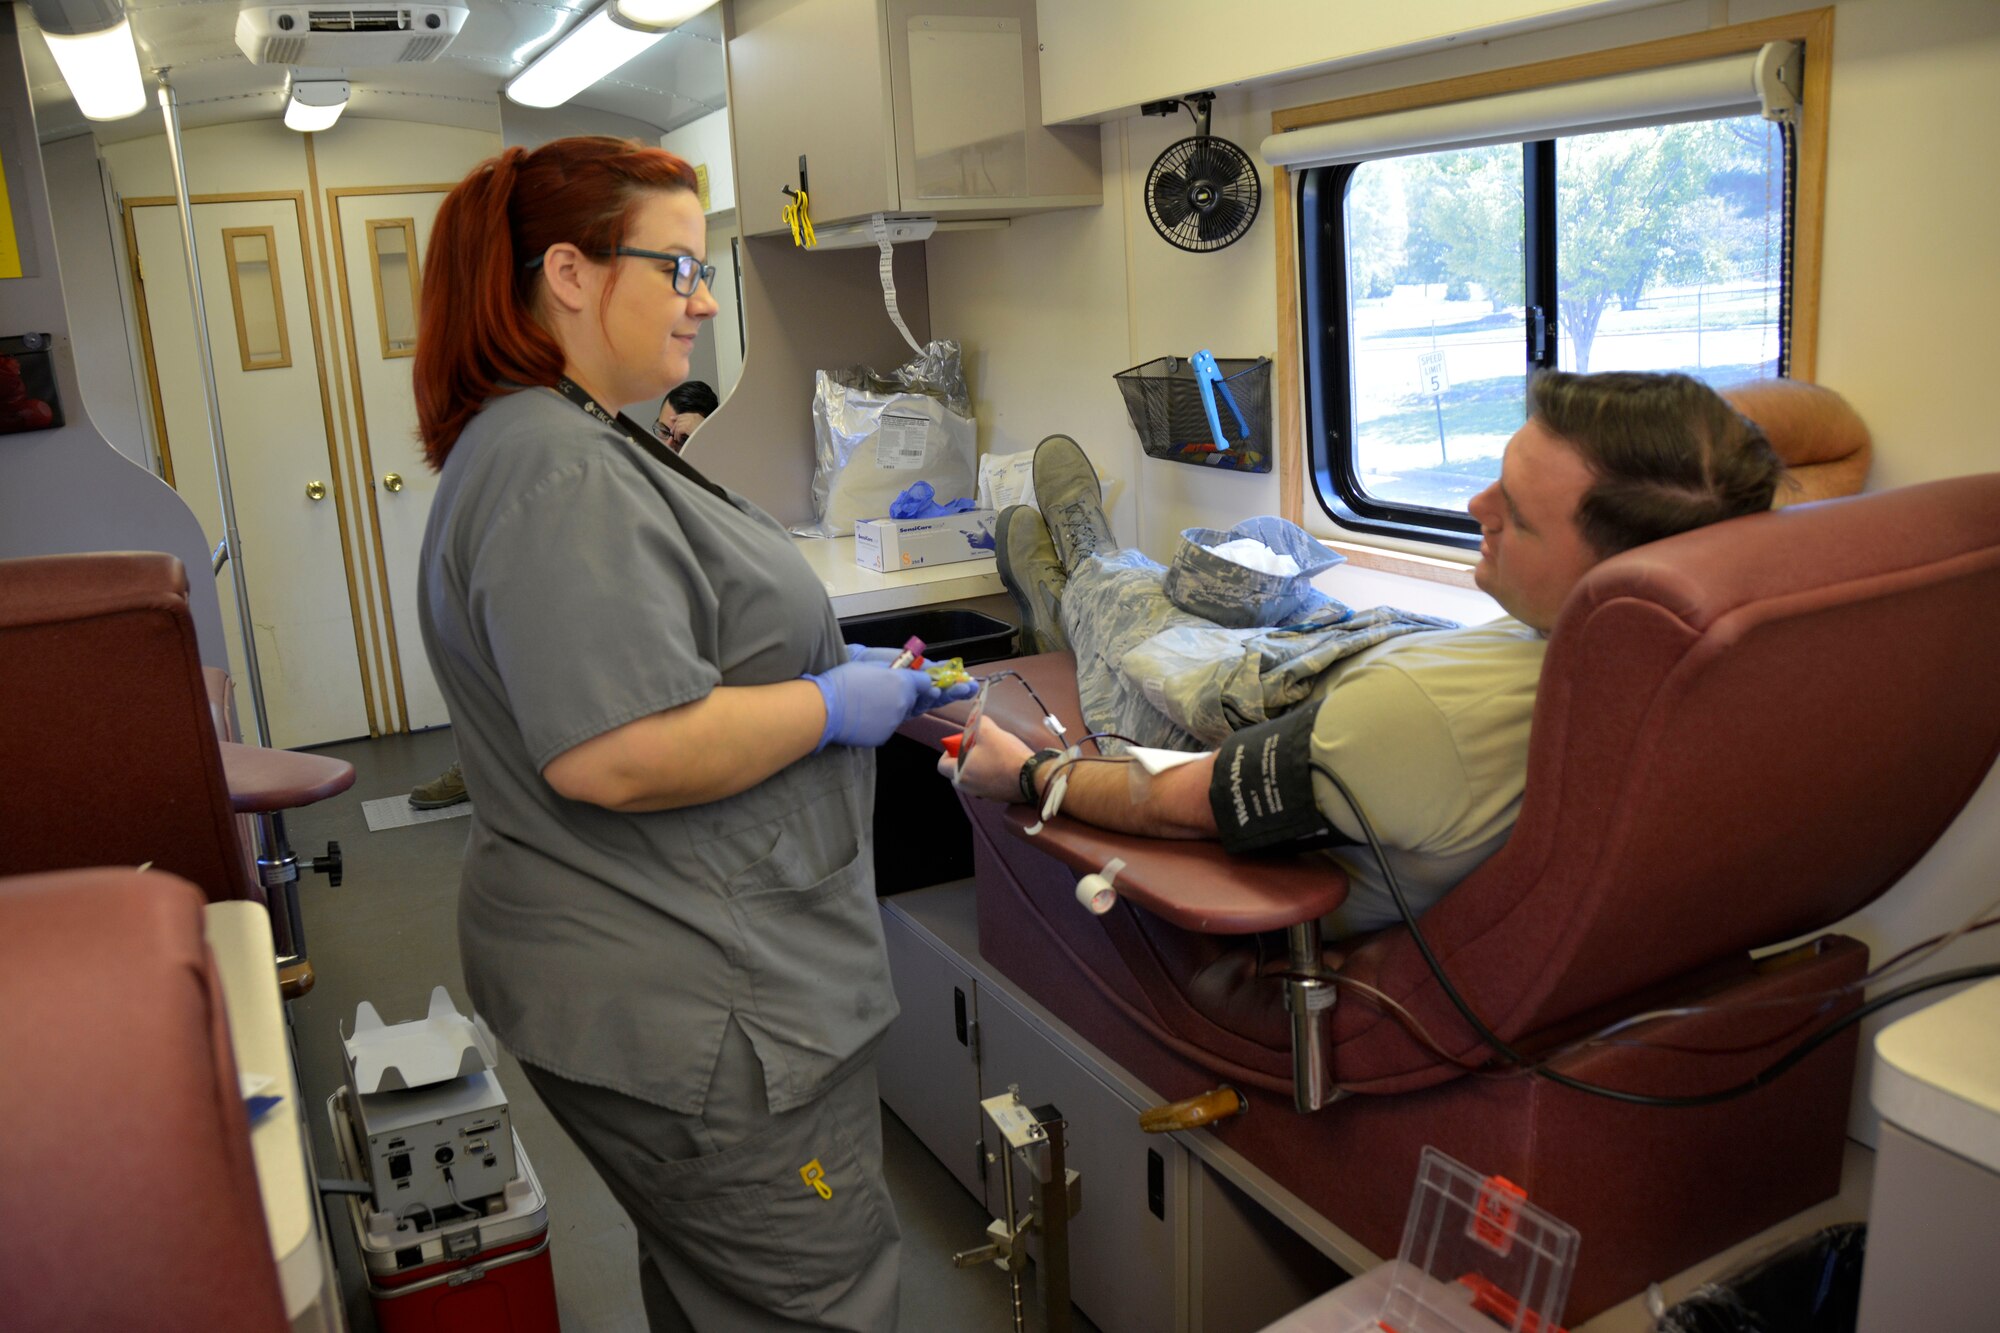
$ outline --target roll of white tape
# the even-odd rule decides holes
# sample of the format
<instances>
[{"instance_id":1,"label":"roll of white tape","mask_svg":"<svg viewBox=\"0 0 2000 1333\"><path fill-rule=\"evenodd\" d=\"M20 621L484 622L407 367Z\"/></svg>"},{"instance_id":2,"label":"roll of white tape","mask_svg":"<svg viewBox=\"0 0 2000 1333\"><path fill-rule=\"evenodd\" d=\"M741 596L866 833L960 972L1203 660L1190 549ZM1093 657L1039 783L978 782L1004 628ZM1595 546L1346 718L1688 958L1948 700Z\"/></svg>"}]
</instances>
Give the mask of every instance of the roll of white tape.
<instances>
[{"instance_id":1,"label":"roll of white tape","mask_svg":"<svg viewBox=\"0 0 2000 1333\"><path fill-rule=\"evenodd\" d=\"M1090 873L1082 877L1077 883L1076 896L1079 903L1094 915L1101 915L1109 911L1116 901L1116 889L1102 874Z\"/></svg>"},{"instance_id":2,"label":"roll of white tape","mask_svg":"<svg viewBox=\"0 0 2000 1333\"><path fill-rule=\"evenodd\" d=\"M1088 873L1078 881L1076 895L1078 902L1094 915L1103 915L1118 901L1114 883L1117 876L1125 867L1125 861L1115 857L1105 864L1102 873Z\"/></svg>"}]
</instances>

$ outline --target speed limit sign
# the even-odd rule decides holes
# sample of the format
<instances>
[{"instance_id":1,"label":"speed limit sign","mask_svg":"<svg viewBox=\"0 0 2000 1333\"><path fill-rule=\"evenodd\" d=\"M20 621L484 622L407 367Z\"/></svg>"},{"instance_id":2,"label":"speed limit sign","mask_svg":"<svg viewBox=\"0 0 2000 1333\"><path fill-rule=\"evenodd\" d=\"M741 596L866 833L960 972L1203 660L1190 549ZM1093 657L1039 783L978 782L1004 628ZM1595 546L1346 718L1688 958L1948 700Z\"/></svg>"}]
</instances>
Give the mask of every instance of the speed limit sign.
<instances>
[{"instance_id":1,"label":"speed limit sign","mask_svg":"<svg viewBox=\"0 0 2000 1333\"><path fill-rule=\"evenodd\" d=\"M1445 354L1438 351L1420 353L1418 360L1420 393L1432 395L1440 395L1449 388L1445 370Z\"/></svg>"}]
</instances>

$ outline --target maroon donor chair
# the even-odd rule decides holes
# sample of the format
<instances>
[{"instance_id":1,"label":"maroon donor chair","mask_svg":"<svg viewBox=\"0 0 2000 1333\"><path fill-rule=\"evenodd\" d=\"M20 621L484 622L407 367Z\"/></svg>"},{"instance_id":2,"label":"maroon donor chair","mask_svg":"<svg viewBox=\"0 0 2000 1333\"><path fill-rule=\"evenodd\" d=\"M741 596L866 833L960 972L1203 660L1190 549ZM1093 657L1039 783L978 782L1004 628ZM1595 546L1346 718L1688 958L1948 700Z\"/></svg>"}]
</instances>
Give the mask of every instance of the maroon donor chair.
<instances>
[{"instance_id":1,"label":"maroon donor chair","mask_svg":"<svg viewBox=\"0 0 2000 1333\"><path fill-rule=\"evenodd\" d=\"M1533 722L1525 800L1510 842L1422 918L1423 931L1469 1004L1509 1044L1573 1078L1642 1094L1684 1096L1725 1088L1754 1075L1861 996L1835 993L1867 972L1867 948L1825 929L1892 887L1946 829L1994 764L2000 733L2000 476L1984 474L1745 517L1627 552L1596 567L1572 594L1552 635ZM1213 846L1114 836L1059 817L1029 840L1024 809L972 801L981 955L1166 1100L1230 1083L1254 1112L1209 1129L1370 1250L1394 1254L1424 1145L1512 1181L1583 1236L1567 1320L1573 1324L1837 1191L1857 1044L1852 1028L1755 1093L1692 1110L1604 1099L1499 1066L1444 995L1404 927L1306 956L1393 999L1410 1017L1338 983L1334 1005L1294 1020L1283 1000L1299 969L1265 932L1299 933L1346 892L1342 875L1323 859L1231 860ZM1067 722L1077 718L1072 659L1052 654L1011 662ZM1076 877L1121 856L1117 907L1098 918L1077 906ZM1024 691L995 689L991 715L1034 744L1048 743ZM1608 1045L1576 1040L1631 1014L1690 1005L1703 1012L1656 1020ZM1804 937L1810 941L1771 956L1751 952Z\"/></svg>"}]
</instances>

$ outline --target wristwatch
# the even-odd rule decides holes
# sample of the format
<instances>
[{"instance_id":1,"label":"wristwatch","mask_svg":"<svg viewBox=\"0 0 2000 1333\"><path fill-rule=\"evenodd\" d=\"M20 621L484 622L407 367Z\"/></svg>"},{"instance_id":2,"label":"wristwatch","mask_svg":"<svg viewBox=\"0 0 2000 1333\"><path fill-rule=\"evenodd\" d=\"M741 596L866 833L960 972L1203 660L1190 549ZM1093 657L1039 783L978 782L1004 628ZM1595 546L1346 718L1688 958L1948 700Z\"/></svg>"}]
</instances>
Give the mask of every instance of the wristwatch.
<instances>
[{"instance_id":1,"label":"wristwatch","mask_svg":"<svg viewBox=\"0 0 2000 1333\"><path fill-rule=\"evenodd\" d=\"M1061 756L1063 751L1052 748L1044 748L1029 756L1022 765L1019 776L1019 784L1022 802L1033 805L1040 799L1035 786L1035 775L1044 764Z\"/></svg>"}]
</instances>

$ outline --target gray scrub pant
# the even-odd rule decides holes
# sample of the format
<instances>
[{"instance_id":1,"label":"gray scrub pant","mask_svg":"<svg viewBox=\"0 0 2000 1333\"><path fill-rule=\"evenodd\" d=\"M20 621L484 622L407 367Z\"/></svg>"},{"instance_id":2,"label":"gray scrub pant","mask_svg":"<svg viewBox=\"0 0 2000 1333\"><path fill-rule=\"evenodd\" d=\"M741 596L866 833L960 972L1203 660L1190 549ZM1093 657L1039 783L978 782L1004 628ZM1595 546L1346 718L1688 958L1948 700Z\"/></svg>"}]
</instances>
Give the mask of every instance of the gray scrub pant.
<instances>
[{"instance_id":1,"label":"gray scrub pant","mask_svg":"<svg viewBox=\"0 0 2000 1333\"><path fill-rule=\"evenodd\" d=\"M883 1178L880 1110L873 1058L807 1105L774 1115L766 1107L762 1072L747 1036L730 1024L702 1115L690 1116L524 1064L530 1082L624 1207L638 1231L642 1295L652 1333L750 1333L802 1329L892 1333L897 1323L900 1230Z\"/></svg>"}]
</instances>

